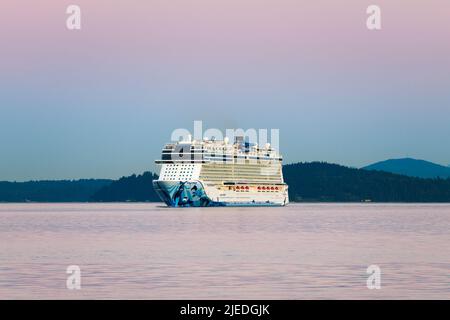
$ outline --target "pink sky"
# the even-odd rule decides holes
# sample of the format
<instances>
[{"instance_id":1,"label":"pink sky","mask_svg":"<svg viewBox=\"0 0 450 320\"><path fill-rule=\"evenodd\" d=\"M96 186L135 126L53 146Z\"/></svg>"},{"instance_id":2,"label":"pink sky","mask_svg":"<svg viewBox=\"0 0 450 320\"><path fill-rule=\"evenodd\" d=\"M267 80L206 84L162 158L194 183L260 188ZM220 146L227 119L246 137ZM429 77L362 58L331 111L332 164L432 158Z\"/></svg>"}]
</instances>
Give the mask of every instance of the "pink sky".
<instances>
[{"instance_id":1,"label":"pink sky","mask_svg":"<svg viewBox=\"0 0 450 320\"><path fill-rule=\"evenodd\" d=\"M158 140L145 157L154 159L173 128L191 126L194 119L207 121L209 127L273 127L281 129L281 139L287 149L288 161L323 160L358 166L389 157L414 156L446 164L450 162L450 154L437 139L450 139L450 130L445 121L450 118L450 2L446 0L400 0L378 1L344 0L340 1L248 0L73 1L49 0L38 1L4 0L0 2L0 105L4 121L0 123L0 134L13 132L15 138L3 142L11 155L6 164L16 164L18 145L29 144L23 156L46 159L46 154L53 154L53 159L76 160L67 149L68 144L80 155L88 149L95 154L99 143L108 143L110 149L105 154L116 154L115 144L122 139L136 137L135 129L145 126L141 121L158 116L158 123L142 131ZM130 150L130 158L105 172L102 176L114 176L114 172L140 171L148 165L136 150ZM80 5L82 12L82 31L66 30L66 7L70 4ZM382 12L382 31L369 31L366 27L366 8L372 4L380 5ZM25 170L49 172L56 164L44 170L38 165L33 170L24 162L11 177ZM98 137L101 141L82 140L79 127ZM93 160L87 156L73 165L80 163L80 175ZM300 145L296 136L302 136L306 139ZM173 114L184 114L185 118L174 118ZM40 137L39 142L25 137ZM123 130L115 132L118 122ZM106 161L99 154L98 163Z\"/></svg>"}]
</instances>

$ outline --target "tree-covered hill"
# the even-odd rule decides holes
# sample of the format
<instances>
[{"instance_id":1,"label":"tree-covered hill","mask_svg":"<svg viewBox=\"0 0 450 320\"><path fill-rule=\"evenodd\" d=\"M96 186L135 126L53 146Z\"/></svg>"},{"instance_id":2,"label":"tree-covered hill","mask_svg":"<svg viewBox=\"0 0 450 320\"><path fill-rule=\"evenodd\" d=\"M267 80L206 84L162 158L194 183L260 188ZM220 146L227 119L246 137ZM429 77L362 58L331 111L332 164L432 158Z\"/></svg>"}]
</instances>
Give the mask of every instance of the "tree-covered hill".
<instances>
[{"instance_id":1,"label":"tree-covered hill","mask_svg":"<svg viewBox=\"0 0 450 320\"><path fill-rule=\"evenodd\" d=\"M450 202L450 179L422 179L384 172L350 168L338 165L318 162L301 163L286 165L283 168L284 177L289 186L290 201L324 201L349 202L370 200L376 202Z\"/></svg>"},{"instance_id":2,"label":"tree-covered hill","mask_svg":"<svg viewBox=\"0 0 450 320\"><path fill-rule=\"evenodd\" d=\"M450 202L450 179L424 179L378 171L351 168L334 164L319 162L290 164L283 166L284 177L289 186L290 202L312 201L329 202L357 202L369 200L375 202ZM47 181L15 182L0 182L0 202L23 202L27 201L44 202L83 202L87 201L98 202L151 201L161 201L153 190L152 181L158 176L150 172L146 172L140 175L133 175L113 181L109 180Z\"/></svg>"},{"instance_id":3,"label":"tree-covered hill","mask_svg":"<svg viewBox=\"0 0 450 320\"><path fill-rule=\"evenodd\" d=\"M134 174L128 177L123 177L107 186L105 186L96 192L91 196L90 200L96 202L112 202L135 201L141 202L148 201L156 202L160 200L153 188L152 181L158 178L158 176L150 172L145 172L141 175L136 175Z\"/></svg>"},{"instance_id":4,"label":"tree-covered hill","mask_svg":"<svg viewBox=\"0 0 450 320\"><path fill-rule=\"evenodd\" d=\"M111 184L112 180L102 179L84 179L82 180L68 180L46 181L11 182L0 182L0 202L85 202L89 201L91 195L103 187Z\"/></svg>"}]
</instances>

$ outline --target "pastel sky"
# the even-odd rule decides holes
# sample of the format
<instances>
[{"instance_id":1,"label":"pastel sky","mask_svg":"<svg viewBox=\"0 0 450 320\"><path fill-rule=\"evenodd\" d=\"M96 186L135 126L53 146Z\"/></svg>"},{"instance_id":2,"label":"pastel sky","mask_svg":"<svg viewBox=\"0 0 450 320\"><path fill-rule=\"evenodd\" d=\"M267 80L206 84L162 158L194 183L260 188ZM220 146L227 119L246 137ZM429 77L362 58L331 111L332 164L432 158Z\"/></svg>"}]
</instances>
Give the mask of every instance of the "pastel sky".
<instances>
[{"instance_id":1,"label":"pastel sky","mask_svg":"<svg viewBox=\"0 0 450 320\"><path fill-rule=\"evenodd\" d=\"M312 1L290 0L119 0L115 1L85 0L1 0L0 5L0 180L84 178L112 178L155 169L153 162L175 128L192 129L194 120L203 120L205 128L280 128L280 148L287 163L318 160L358 167L387 158L414 157L450 165L450 2L446 0L316 0ZM80 5L82 13L82 30L72 32L66 28L66 7L71 4ZM369 31L366 27L366 8L372 4L380 5L382 12L382 31Z\"/></svg>"}]
</instances>

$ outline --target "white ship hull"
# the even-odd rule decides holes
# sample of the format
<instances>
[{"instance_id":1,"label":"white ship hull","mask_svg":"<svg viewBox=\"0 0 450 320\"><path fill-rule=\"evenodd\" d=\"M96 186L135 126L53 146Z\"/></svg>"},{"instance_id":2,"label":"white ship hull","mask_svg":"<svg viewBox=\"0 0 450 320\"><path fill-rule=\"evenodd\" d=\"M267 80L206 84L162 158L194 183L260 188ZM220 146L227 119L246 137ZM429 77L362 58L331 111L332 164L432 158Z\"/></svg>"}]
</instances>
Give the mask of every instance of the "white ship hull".
<instances>
[{"instance_id":1,"label":"white ship hull","mask_svg":"<svg viewBox=\"0 0 450 320\"><path fill-rule=\"evenodd\" d=\"M215 186L206 187L202 181L171 181L155 180L153 183L155 190L160 197L168 206L175 207L195 207L218 206L283 206L289 203L287 191L269 191L265 192L251 191L225 191Z\"/></svg>"}]
</instances>

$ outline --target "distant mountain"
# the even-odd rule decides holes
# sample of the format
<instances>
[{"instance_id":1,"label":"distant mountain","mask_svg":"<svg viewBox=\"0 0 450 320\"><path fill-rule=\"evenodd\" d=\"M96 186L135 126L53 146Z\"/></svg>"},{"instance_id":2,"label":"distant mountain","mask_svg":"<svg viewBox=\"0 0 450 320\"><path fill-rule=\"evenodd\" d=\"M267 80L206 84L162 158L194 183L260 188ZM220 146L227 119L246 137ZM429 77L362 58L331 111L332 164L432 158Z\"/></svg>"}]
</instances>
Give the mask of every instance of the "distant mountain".
<instances>
[{"instance_id":1,"label":"distant mountain","mask_svg":"<svg viewBox=\"0 0 450 320\"><path fill-rule=\"evenodd\" d=\"M123 177L118 180L113 182L97 191L90 197L90 201L99 202L116 202L135 201L142 202L147 201L156 202L160 200L153 188L152 181L159 178L157 175L150 172L145 172L141 175L136 175L134 174L128 177Z\"/></svg>"},{"instance_id":2,"label":"distant mountain","mask_svg":"<svg viewBox=\"0 0 450 320\"><path fill-rule=\"evenodd\" d=\"M425 179L412 177L384 172L350 168L338 165L319 162L293 164L282 166L285 180L289 186L289 196L291 201L327 201L344 202L369 201L380 202L450 202L450 179Z\"/></svg>"},{"instance_id":3,"label":"distant mountain","mask_svg":"<svg viewBox=\"0 0 450 320\"><path fill-rule=\"evenodd\" d=\"M104 187L112 183L112 180L102 179L84 179L82 180L70 180L48 181L9 182L0 182L0 202L78 202L87 202L94 193Z\"/></svg>"},{"instance_id":4,"label":"distant mountain","mask_svg":"<svg viewBox=\"0 0 450 320\"><path fill-rule=\"evenodd\" d=\"M430 178L450 178L450 167L440 165L430 162L422 160L418 160L410 158L404 158L402 159L392 159L375 163L368 166L361 168L367 170L375 170L401 174L413 177Z\"/></svg>"}]
</instances>

